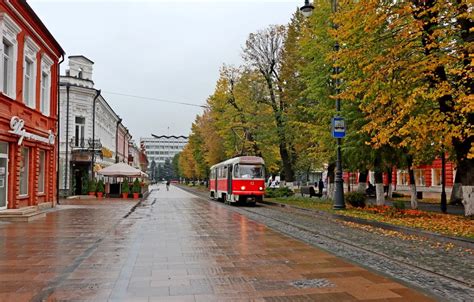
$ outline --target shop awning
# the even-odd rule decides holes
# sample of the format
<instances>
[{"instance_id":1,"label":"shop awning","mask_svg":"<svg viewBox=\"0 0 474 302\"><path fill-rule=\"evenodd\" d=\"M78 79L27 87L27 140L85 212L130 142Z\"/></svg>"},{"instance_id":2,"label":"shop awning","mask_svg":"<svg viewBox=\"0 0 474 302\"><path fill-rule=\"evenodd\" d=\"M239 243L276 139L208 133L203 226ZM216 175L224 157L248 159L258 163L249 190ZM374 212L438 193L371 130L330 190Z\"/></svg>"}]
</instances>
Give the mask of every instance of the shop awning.
<instances>
[{"instance_id":1,"label":"shop awning","mask_svg":"<svg viewBox=\"0 0 474 302\"><path fill-rule=\"evenodd\" d=\"M148 177L148 175L140 170L133 167L127 164L123 163L117 163L102 169L96 173L100 174L99 175L115 177Z\"/></svg>"}]
</instances>

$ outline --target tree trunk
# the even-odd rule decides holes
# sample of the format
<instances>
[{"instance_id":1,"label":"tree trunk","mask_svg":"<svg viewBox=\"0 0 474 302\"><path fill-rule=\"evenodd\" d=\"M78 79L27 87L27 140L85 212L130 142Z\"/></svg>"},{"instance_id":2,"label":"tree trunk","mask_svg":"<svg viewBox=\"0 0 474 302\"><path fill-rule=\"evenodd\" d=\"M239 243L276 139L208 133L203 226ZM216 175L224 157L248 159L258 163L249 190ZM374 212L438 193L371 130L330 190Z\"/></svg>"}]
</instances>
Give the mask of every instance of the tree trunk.
<instances>
[{"instance_id":1,"label":"tree trunk","mask_svg":"<svg viewBox=\"0 0 474 302\"><path fill-rule=\"evenodd\" d=\"M366 188L367 184L368 171L366 168L365 170L361 170L359 173L359 180L358 185L357 192L364 193L365 193Z\"/></svg>"},{"instance_id":2,"label":"tree trunk","mask_svg":"<svg viewBox=\"0 0 474 302\"><path fill-rule=\"evenodd\" d=\"M410 163L408 170L409 174L410 185L411 197L411 208L413 209L417 209L418 204L417 201L415 177L414 176L414 172L411 166L411 160Z\"/></svg>"},{"instance_id":3,"label":"tree trunk","mask_svg":"<svg viewBox=\"0 0 474 302\"><path fill-rule=\"evenodd\" d=\"M453 198L453 194L457 198L461 198L465 211L465 215L468 216L474 215L474 159L467 159L467 157L471 143L474 141L474 138L470 138L463 142L457 142L454 144L458 165L457 163L457 168L455 180L455 184L451 198Z\"/></svg>"},{"instance_id":4,"label":"tree trunk","mask_svg":"<svg viewBox=\"0 0 474 302\"><path fill-rule=\"evenodd\" d=\"M267 75L262 72L266 80L268 89L270 94L271 104L276 124L279 141L279 147L280 155L282 162L282 169L284 173L281 174L282 180L289 182L293 182L294 178L294 174L291 157L289 151L287 144L286 131L285 123L283 119L283 114L284 114L282 106L278 106L275 94L273 82L271 78Z\"/></svg>"},{"instance_id":5,"label":"tree trunk","mask_svg":"<svg viewBox=\"0 0 474 302\"><path fill-rule=\"evenodd\" d=\"M383 172L379 171L375 171L374 175L375 179L376 195L376 204L380 206L385 204L384 186L383 183Z\"/></svg>"},{"instance_id":6,"label":"tree trunk","mask_svg":"<svg viewBox=\"0 0 474 302\"><path fill-rule=\"evenodd\" d=\"M281 156L283 172L281 181L289 182L293 182L294 178L294 173L291 164L291 162L288 151L285 145L286 144L280 143L280 156Z\"/></svg>"},{"instance_id":7,"label":"tree trunk","mask_svg":"<svg viewBox=\"0 0 474 302\"><path fill-rule=\"evenodd\" d=\"M392 198L393 193L392 178L392 168L389 168L387 172L388 174L388 185L387 198Z\"/></svg>"},{"instance_id":8,"label":"tree trunk","mask_svg":"<svg viewBox=\"0 0 474 302\"><path fill-rule=\"evenodd\" d=\"M376 151L376 154L374 162L374 176L375 180L376 196L376 204L380 206L385 204L384 188L383 181L383 173L381 160L381 156L379 151Z\"/></svg>"},{"instance_id":9,"label":"tree trunk","mask_svg":"<svg viewBox=\"0 0 474 302\"><path fill-rule=\"evenodd\" d=\"M455 181L453 185L450 197L450 204L454 205L457 204L462 204L462 197L463 199L462 192L462 184L458 178L457 173L456 174Z\"/></svg>"}]
</instances>

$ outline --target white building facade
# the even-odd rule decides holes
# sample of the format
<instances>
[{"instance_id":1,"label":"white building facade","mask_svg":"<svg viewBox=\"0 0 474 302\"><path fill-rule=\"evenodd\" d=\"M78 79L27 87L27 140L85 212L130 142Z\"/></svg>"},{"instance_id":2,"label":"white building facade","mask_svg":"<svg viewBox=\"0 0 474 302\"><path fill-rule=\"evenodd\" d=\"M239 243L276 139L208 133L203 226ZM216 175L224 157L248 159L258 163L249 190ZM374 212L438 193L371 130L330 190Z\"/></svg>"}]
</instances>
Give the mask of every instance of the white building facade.
<instances>
[{"instance_id":1,"label":"white building facade","mask_svg":"<svg viewBox=\"0 0 474 302\"><path fill-rule=\"evenodd\" d=\"M125 132L118 130L126 127L121 124L121 120L97 89L94 88L94 84L92 80L93 62L84 56L70 56L68 68L65 75L60 77L60 140L59 188L62 196L86 194L87 181L92 177L92 173L117 162L119 152L117 151L118 141L127 140L127 146L131 137L126 130L126 135L119 140L118 135Z\"/></svg>"},{"instance_id":2,"label":"white building facade","mask_svg":"<svg viewBox=\"0 0 474 302\"><path fill-rule=\"evenodd\" d=\"M152 137L144 138L140 139L141 143L144 147L150 166L153 161L157 164L164 164L167 159L171 162L174 156L179 153L183 150L188 141L188 137L184 136L173 136L160 135L160 136L152 134Z\"/></svg>"}]
</instances>

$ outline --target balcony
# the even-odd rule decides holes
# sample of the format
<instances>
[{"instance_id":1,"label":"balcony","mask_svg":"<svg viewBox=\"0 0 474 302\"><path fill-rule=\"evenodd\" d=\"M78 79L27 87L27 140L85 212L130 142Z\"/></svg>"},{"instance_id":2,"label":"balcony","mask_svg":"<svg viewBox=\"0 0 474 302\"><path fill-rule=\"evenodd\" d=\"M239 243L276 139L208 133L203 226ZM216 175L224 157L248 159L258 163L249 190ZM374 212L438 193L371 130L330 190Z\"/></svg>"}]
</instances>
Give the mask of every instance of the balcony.
<instances>
[{"instance_id":1,"label":"balcony","mask_svg":"<svg viewBox=\"0 0 474 302\"><path fill-rule=\"evenodd\" d=\"M98 139L92 140L91 138L87 139L87 142L84 138L78 139L75 138L77 137L72 137L69 143L69 145L73 151L77 150L84 151L90 151L101 152L102 148L102 145L100 139Z\"/></svg>"}]
</instances>

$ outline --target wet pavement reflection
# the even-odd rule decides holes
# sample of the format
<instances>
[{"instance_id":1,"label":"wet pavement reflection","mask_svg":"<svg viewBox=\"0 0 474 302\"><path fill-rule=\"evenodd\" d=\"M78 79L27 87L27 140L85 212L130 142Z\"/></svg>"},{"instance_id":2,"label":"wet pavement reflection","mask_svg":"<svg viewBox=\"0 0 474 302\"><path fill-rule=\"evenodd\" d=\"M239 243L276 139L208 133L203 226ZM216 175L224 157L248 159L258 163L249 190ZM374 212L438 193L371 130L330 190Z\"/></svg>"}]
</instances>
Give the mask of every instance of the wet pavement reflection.
<instances>
[{"instance_id":1,"label":"wet pavement reflection","mask_svg":"<svg viewBox=\"0 0 474 302\"><path fill-rule=\"evenodd\" d=\"M366 301L432 301L428 297L403 285L373 273L295 239L289 238L226 208L216 203L203 201L173 186L167 192L162 186L160 190L154 190L146 200L139 204L130 200L84 201L70 201L45 217L29 223L0 223L0 301Z\"/></svg>"}]
</instances>

